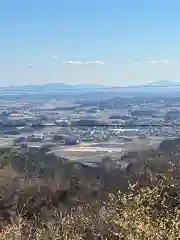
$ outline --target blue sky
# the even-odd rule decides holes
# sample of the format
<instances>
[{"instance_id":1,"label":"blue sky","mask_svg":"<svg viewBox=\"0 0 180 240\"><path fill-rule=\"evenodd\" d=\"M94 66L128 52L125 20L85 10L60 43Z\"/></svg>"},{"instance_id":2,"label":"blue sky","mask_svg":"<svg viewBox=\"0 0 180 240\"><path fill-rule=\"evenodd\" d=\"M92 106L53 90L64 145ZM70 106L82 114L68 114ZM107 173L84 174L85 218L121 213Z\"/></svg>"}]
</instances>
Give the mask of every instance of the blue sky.
<instances>
[{"instance_id":1,"label":"blue sky","mask_svg":"<svg viewBox=\"0 0 180 240\"><path fill-rule=\"evenodd\" d=\"M123 85L140 83L144 83L161 79L167 79L180 82L180 16L179 12L180 8L180 0L125 0L53 0L0 0L0 28L1 32L0 43L1 54L0 55L0 85L56 82L73 83L99 83L107 85Z\"/></svg>"}]
</instances>

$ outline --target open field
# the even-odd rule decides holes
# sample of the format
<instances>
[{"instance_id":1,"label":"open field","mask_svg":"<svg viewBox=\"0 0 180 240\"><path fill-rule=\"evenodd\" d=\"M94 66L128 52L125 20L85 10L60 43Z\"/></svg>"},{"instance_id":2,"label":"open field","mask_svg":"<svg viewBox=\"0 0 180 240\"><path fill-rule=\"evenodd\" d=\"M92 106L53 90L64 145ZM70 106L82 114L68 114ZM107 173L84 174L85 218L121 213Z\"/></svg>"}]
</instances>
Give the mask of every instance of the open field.
<instances>
[{"instance_id":1,"label":"open field","mask_svg":"<svg viewBox=\"0 0 180 240\"><path fill-rule=\"evenodd\" d=\"M10 146L12 146L14 138L7 138L1 137L0 140L0 148Z\"/></svg>"},{"instance_id":2,"label":"open field","mask_svg":"<svg viewBox=\"0 0 180 240\"><path fill-rule=\"evenodd\" d=\"M131 151L143 150L151 148L157 148L159 144L162 140L158 139L140 139L136 138L132 138L132 141L129 142L121 140L119 141L114 141L116 140L106 142L90 143L81 143L80 145L74 146L62 146L51 151L51 153L53 153L59 156L64 157L72 161L89 162L100 162L103 157L108 155L111 156L112 160L119 160L122 155L126 152Z\"/></svg>"}]
</instances>

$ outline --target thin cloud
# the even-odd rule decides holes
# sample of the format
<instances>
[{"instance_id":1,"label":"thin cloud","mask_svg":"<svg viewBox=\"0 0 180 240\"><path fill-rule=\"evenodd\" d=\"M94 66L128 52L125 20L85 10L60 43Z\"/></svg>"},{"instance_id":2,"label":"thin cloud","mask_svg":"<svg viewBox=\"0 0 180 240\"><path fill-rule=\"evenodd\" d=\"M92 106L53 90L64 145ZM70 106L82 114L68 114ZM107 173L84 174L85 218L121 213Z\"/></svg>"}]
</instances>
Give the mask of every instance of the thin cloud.
<instances>
[{"instance_id":1,"label":"thin cloud","mask_svg":"<svg viewBox=\"0 0 180 240\"><path fill-rule=\"evenodd\" d=\"M140 65L141 63L137 61L138 62L134 61L136 62L132 62L132 65Z\"/></svg>"},{"instance_id":2,"label":"thin cloud","mask_svg":"<svg viewBox=\"0 0 180 240\"><path fill-rule=\"evenodd\" d=\"M85 64L83 62L79 61L64 61L65 64Z\"/></svg>"},{"instance_id":3,"label":"thin cloud","mask_svg":"<svg viewBox=\"0 0 180 240\"><path fill-rule=\"evenodd\" d=\"M34 66L30 63L26 66L30 67Z\"/></svg>"},{"instance_id":4,"label":"thin cloud","mask_svg":"<svg viewBox=\"0 0 180 240\"><path fill-rule=\"evenodd\" d=\"M169 62L169 60L151 60L153 61L148 61L149 64L162 64L167 65Z\"/></svg>"},{"instance_id":5,"label":"thin cloud","mask_svg":"<svg viewBox=\"0 0 180 240\"><path fill-rule=\"evenodd\" d=\"M93 61L85 61L87 60L83 61L73 61L69 60L71 61L64 61L64 64L76 64L80 65L91 64L102 64L100 65L104 64L104 62L99 60Z\"/></svg>"},{"instance_id":6,"label":"thin cloud","mask_svg":"<svg viewBox=\"0 0 180 240\"><path fill-rule=\"evenodd\" d=\"M58 59L60 57L58 55L54 55L53 54L52 59Z\"/></svg>"},{"instance_id":7,"label":"thin cloud","mask_svg":"<svg viewBox=\"0 0 180 240\"><path fill-rule=\"evenodd\" d=\"M104 64L104 62L99 60L95 61L87 61L86 64Z\"/></svg>"}]
</instances>

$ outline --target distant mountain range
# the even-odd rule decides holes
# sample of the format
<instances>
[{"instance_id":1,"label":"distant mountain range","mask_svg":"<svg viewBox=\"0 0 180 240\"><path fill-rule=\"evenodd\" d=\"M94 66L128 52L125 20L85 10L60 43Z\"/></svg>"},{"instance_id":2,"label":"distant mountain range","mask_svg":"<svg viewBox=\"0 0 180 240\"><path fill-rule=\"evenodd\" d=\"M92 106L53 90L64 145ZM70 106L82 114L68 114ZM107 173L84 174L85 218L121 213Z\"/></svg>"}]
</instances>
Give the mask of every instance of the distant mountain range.
<instances>
[{"instance_id":1,"label":"distant mountain range","mask_svg":"<svg viewBox=\"0 0 180 240\"><path fill-rule=\"evenodd\" d=\"M0 90L11 91L15 90L18 91L28 91L33 90L31 91L50 90L84 90L88 89L86 90L110 89L116 88L118 87L105 86L106 85L96 84L78 84L72 85L64 83L46 83L48 84L36 85L19 85L15 86L13 85L5 87L0 87ZM143 85L130 85L126 87L119 87L118 88L122 89L141 88L141 89L145 87L163 87L176 86L180 86L180 83L174 82L172 82L168 80L158 80L160 81L156 81Z\"/></svg>"},{"instance_id":2,"label":"distant mountain range","mask_svg":"<svg viewBox=\"0 0 180 240\"><path fill-rule=\"evenodd\" d=\"M130 88L133 87L157 87L155 86L160 87L174 86L179 85L180 87L180 83L176 82L174 82L167 80L160 80L156 81L153 81L146 84L132 85L127 86Z\"/></svg>"},{"instance_id":3,"label":"distant mountain range","mask_svg":"<svg viewBox=\"0 0 180 240\"><path fill-rule=\"evenodd\" d=\"M62 83L46 83L48 84L36 85L19 85L15 86L13 85L5 87L0 87L1 90L10 90L8 91L15 90L56 90L60 89L62 90L75 89L79 90L86 89L96 89L100 88L100 89L104 88L105 89L110 87L108 87L103 85L97 84L79 84L73 85Z\"/></svg>"},{"instance_id":4,"label":"distant mountain range","mask_svg":"<svg viewBox=\"0 0 180 240\"><path fill-rule=\"evenodd\" d=\"M145 88L150 87L148 88L154 87L152 88L157 87L165 87L176 86L180 86L180 83L176 82L174 82L167 80L159 80L157 81L151 82L146 84L136 85L130 85L126 88Z\"/></svg>"},{"instance_id":5,"label":"distant mountain range","mask_svg":"<svg viewBox=\"0 0 180 240\"><path fill-rule=\"evenodd\" d=\"M180 87L180 83L176 82L174 82L167 80L161 80L153 82L147 84L146 86L154 86L152 87L160 86L164 87L171 86L175 86L179 85Z\"/></svg>"}]
</instances>

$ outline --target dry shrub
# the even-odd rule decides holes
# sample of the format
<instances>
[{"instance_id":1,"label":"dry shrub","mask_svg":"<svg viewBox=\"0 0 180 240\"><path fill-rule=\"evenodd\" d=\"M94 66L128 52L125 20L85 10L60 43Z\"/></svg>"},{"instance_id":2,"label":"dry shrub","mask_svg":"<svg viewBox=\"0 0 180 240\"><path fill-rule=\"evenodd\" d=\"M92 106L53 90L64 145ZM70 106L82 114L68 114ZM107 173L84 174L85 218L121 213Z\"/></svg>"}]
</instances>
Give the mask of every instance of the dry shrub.
<instances>
[{"instance_id":1,"label":"dry shrub","mask_svg":"<svg viewBox=\"0 0 180 240\"><path fill-rule=\"evenodd\" d=\"M71 213L63 215L58 213L45 225L37 226L35 221L27 222L19 217L16 223L7 226L0 234L0 239L4 240L11 239L21 240L26 238L35 240L46 239L65 240L86 239L90 240L105 239L111 240L112 239L137 240L137 239L144 240L175 240L180 239L180 194L179 181L172 178L166 178L162 177L160 180L154 181L151 185L143 187L144 186L136 187L138 185L130 186L128 194L119 192L117 195L109 194L109 200L103 203L100 203L94 206L85 206L80 208L72 209Z\"/></svg>"},{"instance_id":2,"label":"dry shrub","mask_svg":"<svg viewBox=\"0 0 180 240\"><path fill-rule=\"evenodd\" d=\"M102 217L106 223L109 228L109 233L112 232L112 234L118 236L118 239L127 239L131 240L142 239L151 239L155 240L164 239L179 239L180 233L180 206L176 203L180 203L180 199L177 186L169 184L169 180L157 181L153 186L143 187L137 190L131 189L128 194L122 194L120 193L115 196L113 195L109 195L109 200L101 210ZM174 196L171 195L173 192Z\"/></svg>"}]
</instances>

